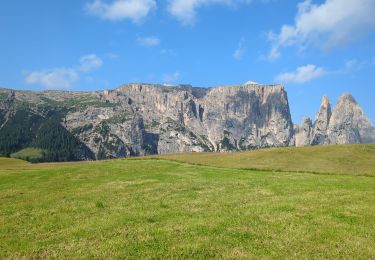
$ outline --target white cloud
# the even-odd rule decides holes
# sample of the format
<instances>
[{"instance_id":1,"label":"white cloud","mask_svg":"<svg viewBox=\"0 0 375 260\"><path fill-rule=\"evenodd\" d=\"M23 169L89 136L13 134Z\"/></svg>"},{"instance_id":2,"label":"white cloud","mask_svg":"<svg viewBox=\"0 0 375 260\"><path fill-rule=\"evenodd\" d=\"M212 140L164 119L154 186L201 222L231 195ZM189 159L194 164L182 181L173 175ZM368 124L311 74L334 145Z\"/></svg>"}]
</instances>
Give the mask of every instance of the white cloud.
<instances>
[{"instance_id":1,"label":"white cloud","mask_svg":"<svg viewBox=\"0 0 375 260\"><path fill-rule=\"evenodd\" d=\"M88 55L81 57L80 62L80 70L84 72L91 72L89 71L95 70L101 67L103 63L101 59L99 58L94 54L89 54L91 55Z\"/></svg>"},{"instance_id":2,"label":"white cloud","mask_svg":"<svg viewBox=\"0 0 375 260\"><path fill-rule=\"evenodd\" d=\"M99 17L104 20L117 21L128 19L136 23L140 21L150 13L157 5L155 0L114 0L110 3L107 3L102 0L94 0L93 2L86 4L85 8L88 13Z\"/></svg>"},{"instance_id":3,"label":"white cloud","mask_svg":"<svg viewBox=\"0 0 375 260\"><path fill-rule=\"evenodd\" d=\"M182 23L186 25L190 25L194 24L196 15L196 9L213 4L219 4L229 6L235 6L239 4L247 3L247 4L252 2L252 0L169 0L168 9L169 13L174 16Z\"/></svg>"},{"instance_id":4,"label":"white cloud","mask_svg":"<svg viewBox=\"0 0 375 260\"><path fill-rule=\"evenodd\" d=\"M345 61L344 68L343 70L342 68L342 72L347 72L360 71L360 70L368 68L370 66L371 66L372 61L370 60L364 60L353 59Z\"/></svg>"},{"instance_id":5,"label":"white cloud","mask_svg":"<svg viewBox=\"0 0 375 260\"><path fill-rule=\"evenodd\" d=\"M351 59L353 60L349 60L345 62L345 70L351 70L355 68L358 68L359 64L358 66L358 61L355 59Z\"/></svg>"},{"instance_id":6,"label":"white cloud","mask_svg":"<svg viewBox=\"0 0 375 260\"><path fill-rule=\"evenodd\" d=\"M52 89L59 88L70 88L74 82L76 82L79 78L79 74L73 69L61 68L49 70L40 71L36 71L29 74L25 79L25 83L29 85L39 85L48 88Z\"/></svg>"},{"instance_id":7,"label":"white cloud","mask_svg":"<svg viewBox=\"0 0 375 260\"><path fill-rule=\"evenodd\" d=\"M279 49L275 46L274 45L271 49L271 50L268 56L268 60L273 61L278 59L278 57L279 59L281 55Z\"/></svg>"},{"instance_id":8,"label":"white cloud","mask_svg":"<svg viewBox=\"0 0 375 260\"><path fill-rule=\"evenodd\" d=\"M68 89L72 87L73 83L79 80L81 73L87 73L97 69L101 67L103 63L101 59L94 54L90 54L80 58L80 65L76 67L66 68L59 68L44 70L35 71L28 74L25 79L25 83L29 85L37 85L42 86L49 89L56 89L61 88Z\"/></svg>"},{"instance_id":9,"label":"white cloud","mask_svg":"<svg viewBox=\"0 0 375 260\"><path fill-rule=\"evenodd\" d=\"M246 52L246 49L244 45L245 45L245 40L246 39L242 38L241 39L239 42L237 49L234 51L233 56L235 59L240 60L242 59Z\"/></svg>"},{"instance_id":10,"label":"white cloud","mask_svg":"<svg viewBox=\"0 0 375 260\"><path fill-rule=\"evenodd\" d=\"M297 68L295 72L291 72L283 73L277 76L275 80L275 81L279 82L290 83L304 83L323 76L327 73L323 68L316 67L315 65L305 65L307 66L302 66L298 68Z\"/></svg>"},{"instance_id":11,"label":"white cloud","mask_svg":"<svg viewBox=\"0 0 375 260\"><path fill-rule=\"evenodd\" d=\"M296 16L294 25L283 25L280 30L279 34L269 33L269 39L273 44L269 57L271 60L279 57L279 49L288 46L296 45L302 49L309 45L314 45L326 50L347 45L367 34L371 31L375 29L375 0L326 0L321 5L313 4L311 0L306 0L298 5L298 12Z\"/></svg>"},{"instance_id":12,"label":"white cloud","mask_svg":"<svg viewBox=\"0 0 375 260\"><path fill-rule=\"evenodd\" d=\"M180 74L179 72L173 72L175 73L165 74L163 76L163 82L166 83L174 83L179 80L181 75Z\"/></svg>"},{"instance_id":13,"label":"white cloud","mask_svg":"<svg viewBox=\"0 0 375 260\"><path fill-rule=\"evenodd\" d=\"M154 36L150 36L152 37L138 37L137 40L138 44L142 45L143 46L149 47L158 46L160 43L160 39Z\"/></svg>"}]
</instances>

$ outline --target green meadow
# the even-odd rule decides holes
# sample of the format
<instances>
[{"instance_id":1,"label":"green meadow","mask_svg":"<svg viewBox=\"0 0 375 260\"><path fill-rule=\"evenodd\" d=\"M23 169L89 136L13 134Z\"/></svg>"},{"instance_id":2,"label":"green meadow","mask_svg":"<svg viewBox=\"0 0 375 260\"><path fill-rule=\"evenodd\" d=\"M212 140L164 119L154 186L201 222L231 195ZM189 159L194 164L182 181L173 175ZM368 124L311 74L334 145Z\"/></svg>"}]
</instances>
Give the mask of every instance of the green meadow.
<instances>
[{"instance_id":1,"label":"green meadow","mask_svg":"<svg viewBox=\"0 0 375 260\"><path fill-rule=\"evenodd\" d=\"M35 148L26 148L10 155L10 157L14 158L19 159L30 161L35 161L39 160L43 158L45 152L41 149Z\"/></svg>"},{"instance_id":2,"label":"green meadow","mask_svg":"<svg viewBox=\"0 0 375 260\"><path fill-rule=\"evenodd\" d=\"M282 148L262 149L249 152L225 153L221 154L215 153L197 153L175 154L160 156L156 157L181 162L185 162L191 164L230 168L271 171L292 172L301 172L327 174L337 174L358 175L375 176L375 144L358 144L356 145L341 145L319 146L294 148L296 147Z\"/></svg>"},{"instance_id":3,"label":"green meadow","mask_svg":"<svg viewBox=\"0 0 375 260\"><path fill-rule=\"evenodd\" d=\"M35 258L84 258L105 259L109 258L138 259L204 259L209 258L232 259L250 259L254 258L271 259L373 259L375 255L375 145L351 145L302 148L271 149L248 152L221 154L185 154L107 161L40 164L32 164L14 158L0 158L0 259Z\"/></svg>"}]
</instances>

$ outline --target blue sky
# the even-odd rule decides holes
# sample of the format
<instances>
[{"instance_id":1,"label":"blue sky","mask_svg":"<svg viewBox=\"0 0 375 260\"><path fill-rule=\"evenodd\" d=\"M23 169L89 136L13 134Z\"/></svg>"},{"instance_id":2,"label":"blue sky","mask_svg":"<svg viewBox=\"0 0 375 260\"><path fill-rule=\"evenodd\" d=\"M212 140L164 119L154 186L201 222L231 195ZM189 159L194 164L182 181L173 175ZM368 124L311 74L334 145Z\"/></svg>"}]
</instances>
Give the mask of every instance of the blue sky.
<instances>
[{"instance_id":1,"label":"blue sky","mask_svg":"<svg viewBox=\"0 0 375 260\"><path fill-rule=\"evenodd\" d=\"M194 86L207 87L226 84L231 85L254 81L264 84L283 83L288 91L293 121L299 124L304 114L314 118L323 95L327 95L334 105L342 92L351 92L374 124L375 120L375 0L159 0L5 0L1 0L0 5L0 86L11 88L39 90L48 89L87 90L112 89L123 83L138 82L176 84L190 84Z\"/></svg>"}]
</instances>

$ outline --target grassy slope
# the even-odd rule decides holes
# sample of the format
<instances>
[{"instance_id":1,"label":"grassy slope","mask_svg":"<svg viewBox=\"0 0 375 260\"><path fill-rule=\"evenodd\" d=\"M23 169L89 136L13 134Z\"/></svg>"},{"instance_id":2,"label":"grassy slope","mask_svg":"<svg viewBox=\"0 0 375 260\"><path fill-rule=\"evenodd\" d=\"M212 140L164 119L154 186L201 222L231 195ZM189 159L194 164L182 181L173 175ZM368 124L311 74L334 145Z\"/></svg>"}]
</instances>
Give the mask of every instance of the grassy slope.
<instances>
[{"instance_id":1,"label":"grassy slope","mask_svg":"<svg viewBox=\"0 0 375 260\"><path fill-rule=\"evenodd\" d=\"M22 160L16 159L11 159L3 157L0 157L0 170L10 169L12 170L18 168L26 168L31 165L27 162Z\"/></svg>"},{"instance_id":2,"label":"grassy slope","mask_svg":"<svg viewBox=\"0 0 375 260\"><path fill-rule=\"evenodd\" d=\"M315 173L326 173L375 176L375 144L368 144L364 145L321 146L297 148L277 148L260 150L247 152L218 154L216 153L207 153L201 154L195 153L158 156L161 158L195 164L228 168L247 169L253 169L275 171L310 172Z\"/></svg>"},{"instance_id":3,"label":"grassy slope","mask_svg":"<svg viewBox=\"0 0 375 260\"><path fill-rule=\"evenodd\" d=\"M32 160L42 159L44 155L43 150L44 149L34 148L26 148L10 155L12 156L10 157L25 160L27 159Z\"/></svg>"},{"instance_id":4,"label":"grassy slope","mask_svg":"<svg viewBox=\"0 0 375 260\"><path fill-rule=\"evenodd\" d=\"M108 258L122 257L127 258L206 258L210 257L241 258L268 257L273 258L354 258L371 259L375 254L375 177L335 175L322 175L299 173L261 172L199 166L163 160L119 160L90 163L24 165L20 166L11 159L0 159L0 258L13 257L57 257L74 258L81 257Z\"/></svg>"}]
</instances>

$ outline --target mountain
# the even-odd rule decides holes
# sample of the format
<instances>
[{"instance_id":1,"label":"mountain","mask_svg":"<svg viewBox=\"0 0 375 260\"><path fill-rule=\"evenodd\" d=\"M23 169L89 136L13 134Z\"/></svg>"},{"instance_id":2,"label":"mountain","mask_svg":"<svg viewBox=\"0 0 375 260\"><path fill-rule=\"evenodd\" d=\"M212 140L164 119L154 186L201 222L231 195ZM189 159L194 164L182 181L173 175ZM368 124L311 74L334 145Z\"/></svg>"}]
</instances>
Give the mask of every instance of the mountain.
<instances>
[{"instance_id":1,"label":"mountain","mask_svg":"<svg viewBox=\"0 0 375 260\"><path fill-rule=\"evenodd\" d=\"M368 143L375 142L375 130L361 108L352 95L346 93L339 97L339 100L332 113L330 101L324 96L314 124L312 125L310 119L304 119L302 123L301 127L297 127L296 136L296 145L300 146L334 144L343 144ZM305 122L309 120L311 128L308 127L308 123Z\"/></svg>"},{"instance_id":2,"label":"mountain","mask_svg":"<svg viewBox=\"0 0 375 260\"><path fill-rule=\"evenodd\" d=\"M295 139L295 145L300 147L301 146L310 146L313 133L313 127L311 119L307 117L304 117L302 121L301 126L295 125L294 129Z\"/></svg>"},{"instance_id":3,"label":"mountain","mask_svg":"<svg viewBox=\"0 0 375 260\"><path fill-rule=\"evenodd\" d=\"M29 92L17 92L9 90L0 90L0 154L7 155L28 147L37 147L45 150L43 161L67 161L95 159L95 156L89 148L71 133L61 124L64 113L65 112L56 107L46 107L42 105L28 101L27 98L34 96Z\"/></svg>"},{"instance_id":4,"label":"mountain","mask_svg":"<svg viewBox=\"0 0 375 260\"><path fill-rule=\"evenodd\" d=\"M313 134L311 140L311 144L314 145L326 144L329 143L328 130L332 114L331 105L329 99L325 96L323 96L319 112L316 116L316 120L314 124L313 130Z\"/></svg>"},{"instance_id":5,"label":"mountain","mask_svg":"<svg viewBox=\"0 0 375 260\"><path fill-rule=\"evenodd\" d=\"M44 91L20 91L0 88L0 154L10 154L28 147L42 148L46 155L40 160L48 161L87 160L182 152L225 151L234 151L249 150L267 147L281 147L299 145L313 145L333 143L369 142L375 136L371 125L365 118L362 111L356 103L344 101L337 106L332 114L328 99L324 98L316 121L313 125L310 119L306 119L302 127L293 125L291 118L287 94L282 85L262 85L252 82L237 86L221 86L213 88L196 88L189 85L176 85L128 84L113 90L90 92ZM351 134L347 131L349 120ZM346 138L342 137L344 132L349 134ZM362 120L357 116L362 114ZM344 111L345 117L340 116Z\"/></svg>"}]
</instances>

